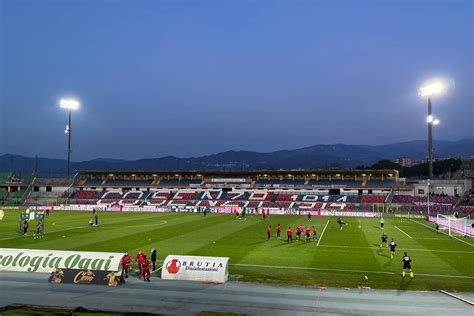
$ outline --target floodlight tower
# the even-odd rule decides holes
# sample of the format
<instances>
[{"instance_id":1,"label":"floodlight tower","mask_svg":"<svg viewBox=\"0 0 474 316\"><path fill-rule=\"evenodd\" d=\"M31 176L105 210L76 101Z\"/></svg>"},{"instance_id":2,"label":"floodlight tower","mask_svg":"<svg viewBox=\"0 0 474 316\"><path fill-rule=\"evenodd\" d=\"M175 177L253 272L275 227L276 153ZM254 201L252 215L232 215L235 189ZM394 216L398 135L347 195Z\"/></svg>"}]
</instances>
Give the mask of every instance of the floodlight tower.
<instances>
[{"instance_id":1,"label":"floodlight tower","mask_svg":"<svg viewBox=\"0 0 474 316\"><path fill-rule=\"evenodd\" d=\"M428 148L429 170L429 179L433 178L433 149L432 143L433 125L438 125L440 121L434 117L433 118L432 111L432 105L431 100L432 96L443 93L445 89L443 83L439 81L435 81L424 86L419 89L419 97L428 97L428 115L427 119L428 127Z\"/></svg>"},{"instance_id":2,"label":"floodlight tower","mask_svg":"<svg viewBox=\"0 0 474 316\"><path fill-rule=\"evenodd\" d=\"M61 99L60 102L60 107L64 109L68 110L68 125L66 125L65 132L68 136L68 148L67 169L67 176L69 179L70 175L70 167L71 145L71 136L72 132L71 121L71 117L72 111L74 111L78 109L80 104L77 100L73 99Z\"/></svg>"}]
</instances>

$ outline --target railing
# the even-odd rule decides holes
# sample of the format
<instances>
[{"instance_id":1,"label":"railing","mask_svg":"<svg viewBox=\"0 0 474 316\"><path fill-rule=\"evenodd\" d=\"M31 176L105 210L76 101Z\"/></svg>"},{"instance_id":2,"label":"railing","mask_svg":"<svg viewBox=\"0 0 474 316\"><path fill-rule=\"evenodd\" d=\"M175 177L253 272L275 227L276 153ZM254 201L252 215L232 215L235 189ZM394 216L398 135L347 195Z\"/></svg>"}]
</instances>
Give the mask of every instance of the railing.
<instances>
[{"instance_id":1,"label":"railing","mask_svg":"<svg viewBox=\"0 0 474 316\"><path fill-rule=\"evenodd\" d=\"M36 177L34 177L32 181L30 183L25 191L21 200L20 199L20 204L23 206L29 197L31 193L33 186L34 183L36 179Z\"/></svg>"},{"instance_id":2,"label":"railing","mask_svg":"<svg viewBox=\"0 0 474 316\"><path fill-rule=\"evenodd\" d=\"M456 212L458 209L461 205L461 204L464 200L469 198L470 196L470 192L467 190L466 190L453 207L453 208Z\"/></svg>"}]
</instances>

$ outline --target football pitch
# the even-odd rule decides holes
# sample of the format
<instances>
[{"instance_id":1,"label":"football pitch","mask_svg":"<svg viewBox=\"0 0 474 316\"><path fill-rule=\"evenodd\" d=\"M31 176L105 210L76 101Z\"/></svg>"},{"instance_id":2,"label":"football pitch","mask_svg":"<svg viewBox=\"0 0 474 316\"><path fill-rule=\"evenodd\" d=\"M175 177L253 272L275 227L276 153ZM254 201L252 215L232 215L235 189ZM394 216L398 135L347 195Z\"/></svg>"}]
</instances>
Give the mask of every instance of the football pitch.
<instances>
[{"instance_id":1,"label":"football pitch","mask_svg":"<svg viewBox=\"0 0 474 316\"><path fill-rule=\"evenodd\" d=\"M230 258L230 275L242 281L312 285L323 287L343 287L354 288L366 282L364 276L368 277L367 285L373 288L416 290L474 291L474 240L460 237L454 238L435 231L432 224L422 220L391 218L385 219L385 230L381 230L378 219L344 217L345 226L340 230L335 217L314 217L309 222L305 216L279 215L268 216L264 221L260 216L248 216L244 221L229 214L209 214L205 217L195 213L111 213L99 212L99 227L88 227L87 223L92 217L91 212L52 212L45 220L45 235L40 239L33 238L36 222L31 222L29 234L25 236L18 234L19 218L20 211L6 211L4 219L0 223L0 248L21 248L115 252L130 251L134 256L139 249L148 254L151 248L158 249L158 259L162 260L169 254L181 254L201 256L222 256ZM294 240L290 245L286 241L286 229L290 226L294 229L297 224L317 227L319 241ZM411 258L415 278L402 278L402 255L405 250ZM380 235L385 231L390 239L394 238L398 246L395 257L391 260L389 249L380 245ZM275 226L282 225L282 240L276 239ZM266 231L267 225L272 225L272 238L267 242Z\"/></svg>"}]
</instances>

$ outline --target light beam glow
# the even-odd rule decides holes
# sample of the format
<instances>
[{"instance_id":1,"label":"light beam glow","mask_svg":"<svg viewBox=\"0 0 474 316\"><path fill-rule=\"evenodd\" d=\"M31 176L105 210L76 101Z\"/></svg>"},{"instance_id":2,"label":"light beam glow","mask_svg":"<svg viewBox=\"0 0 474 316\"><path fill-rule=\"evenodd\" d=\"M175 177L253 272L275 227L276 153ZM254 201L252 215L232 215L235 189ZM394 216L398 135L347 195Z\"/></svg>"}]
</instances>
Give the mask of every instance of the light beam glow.
<instances>
[{"instance_id":1,"label":"light beam glow","mask_svg":"<svg viewBox=\"0 0 474 316\"><path fill-rule=\"evenodd\" d=\"M61 99L60 102L60 107L69 110L75 110L79 109L80 104L79 103L77 100L73 99Z\"/></svg>"}]
</instances>

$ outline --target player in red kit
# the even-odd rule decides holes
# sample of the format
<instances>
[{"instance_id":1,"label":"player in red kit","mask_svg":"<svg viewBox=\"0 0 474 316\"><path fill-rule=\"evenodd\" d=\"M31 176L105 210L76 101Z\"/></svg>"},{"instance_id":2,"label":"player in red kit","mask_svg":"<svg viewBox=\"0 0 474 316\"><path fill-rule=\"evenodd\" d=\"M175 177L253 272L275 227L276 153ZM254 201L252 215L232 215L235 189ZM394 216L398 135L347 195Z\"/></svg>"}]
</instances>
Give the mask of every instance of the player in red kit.
<instances>
[{"instance_id":1,"label":"player in red kit","mask_svg":"<svg viewBox=\"0 0 474 316\"><path fill-rule=\"evenodd\" d=\"M297 225L296 230L296 239L299 240L301 236L302 229L301 229L300 225Z\"/></svg>"},{"instance_id":2,"label":"player in red kit","mask_svg":"<svg viewBox=\"0 0 474 316\"><path fill-rule=\"evenodd\" d=\"M281 229L281 227L279 223L276 228L276 231L277 239L280 239Z\"/></svg>"},{"instance_id":3,"label":"player in red kit","mask_svg":"<svg viewBox=\"0 0 474 316\"><path fill-rule=\"evenodd\" d=\"M121 261L123 273L125 278L128 278L128 273L129 267L132 261L132 259L128 252L126 251L123 256Z\"/></svg>"},{"instance_id":4,"label":"player in red kit","mask_svg":"<svg viewBox=\"0 0 474 316\"><path fill-rule=\"evenodd\" d=\"M143 280L146 281L150 282L150 278L151 274L150 269L150 263L148 259L147 260L145 254L141 260L142 262L142 266Z\"/></svg>"},{"instance_id":5,"label":"player in red kit","mask_svg":"<svg viewBox=\"0 0 474 316\"><path fill-rule=\"evenodd\" d=\"M292 240L293 232L290 226L289 225L287 232L287 243L291 243L290 242L292 243Z\"/></svg>"},{"instance_id":6,"label":"player in red kit","mask_svg":"<svg viewBox=\"0 0 474 316\"><path fill-rule=\"evenodd\" d=\"M136 260L139 270L139 278L141 278L143 274L142 268L143 258L145 257L144 253L143 253L139 250L136 256Z\"/></svg>"},{"instance_id":7,"label":"player in red kit","mask_svg":"<svg viewBox=\"0 0 474 316\"><path fill-rule=\"evenodd\" d=\"M316 241L317 239L317 231L314 225L312 227L313 240Z\"/></svg>"},{"instance_id":8,"label":"player in red kit","mask_svg":"<svg viewBox=\"0 0 474 316\"><path fill-rule=\"evenodd\" d=\"M310 242L310 229L307 225L305 229L306 242Z\"/></svg>"},{"instance_id":9,"label":"player in red kit","mask_svg":"<svg viewBox=\"0 0 474 316\"><path fill-rule=\"evenodd\" d=\"M268 225L267 230L267 240L270 240L271 232L271 225Z\"/></svg>"}]
</instances>

